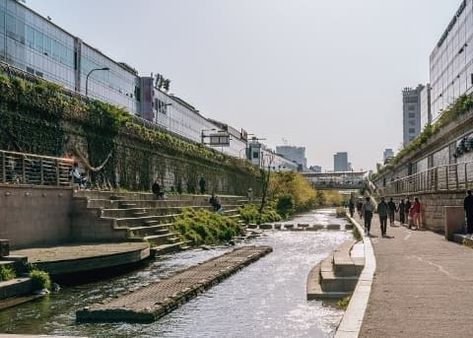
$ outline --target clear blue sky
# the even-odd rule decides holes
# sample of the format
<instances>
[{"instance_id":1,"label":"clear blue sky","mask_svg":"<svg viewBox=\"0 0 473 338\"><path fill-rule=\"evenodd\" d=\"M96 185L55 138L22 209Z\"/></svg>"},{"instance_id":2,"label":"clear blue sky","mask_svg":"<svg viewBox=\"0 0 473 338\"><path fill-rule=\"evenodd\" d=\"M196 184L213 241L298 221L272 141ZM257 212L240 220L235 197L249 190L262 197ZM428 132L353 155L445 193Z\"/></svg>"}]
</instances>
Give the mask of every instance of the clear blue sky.
<instances>
[{"instance_id":1,"label":"clear blue sky","mask_svg":"<svg viewBox=\"0 0 473 338\"><path fill-rule=\"evenodd\" d=\"M354 168L373 168L386 147L398 148L402 139L402 115L401 88L429 81L429 54L459 5L461 0L181 0L27 0L27 4L41 13L52 17L53 21L118 61L125 61L144 74L159 72L172 79L172 91L195 105L203 114L264 137L271 146L281 144L284 137L291 144L305 146L309 164L320 164L325 169L333 169L333 153L347 150Z\"/></svg>"}]
</instances>

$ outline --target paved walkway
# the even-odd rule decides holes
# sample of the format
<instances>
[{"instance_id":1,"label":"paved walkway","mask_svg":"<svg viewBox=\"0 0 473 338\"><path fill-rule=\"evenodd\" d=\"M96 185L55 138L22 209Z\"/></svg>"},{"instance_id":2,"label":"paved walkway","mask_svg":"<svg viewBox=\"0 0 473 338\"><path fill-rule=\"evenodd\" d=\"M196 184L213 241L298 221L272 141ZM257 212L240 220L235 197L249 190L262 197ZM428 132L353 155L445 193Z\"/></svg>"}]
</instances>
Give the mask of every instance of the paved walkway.
<instances>
[{"instance_id":1,"label":"paved walkway","mask_svg":"<svg viewBox=\"0 0 473 338\"><path fill-rule=\"evenodd\" d=\"M372 240L377 263L377 267L367 309L359 337L473 337L473 250L445 240L443 236L427 231L411 231L404 227L388 227L387 235L393 238L382 238L380 234L379 219L374 215L371 231L374 236Z\"/></svg>"},{"instance_id":2,"label":"paved walkway","mask_svg":"<svg viewBox=\"0 0 473 338\"><path fill-rule=\"evenodd\" d=\"M119 243L99 243L77 244L39 248L35 248L16 250L11 251L11 255L27 256L30 263L45 262L50 262L81 259L119 254L147 248L148 244L145 242L121 242Z\"/></svg>"}]
</instances>

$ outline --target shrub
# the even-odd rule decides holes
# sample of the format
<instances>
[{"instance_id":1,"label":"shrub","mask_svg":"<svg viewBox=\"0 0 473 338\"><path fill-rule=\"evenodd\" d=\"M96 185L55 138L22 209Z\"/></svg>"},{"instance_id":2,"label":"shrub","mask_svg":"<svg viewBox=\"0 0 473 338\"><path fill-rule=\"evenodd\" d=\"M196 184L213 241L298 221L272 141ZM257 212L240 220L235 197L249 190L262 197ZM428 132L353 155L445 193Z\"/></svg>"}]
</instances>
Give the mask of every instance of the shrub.
<instances>
[{"instance_id":1,"label":"shrub","mask_svg":"<svg viewBox=\"0 0 473 338\"><path fill-rule=\"evenodd\" d=\"M10 267L4 266L0 266L0 281L6 281L14 279L16 276L15 271Z\"/></svg>"},{"instance_id":2,"label":"shrub","mask_svg":"<svg viewBox=\"0 0 473 338\"><path fill-rule=\"evenodd\" d=\"M29 276L32 280L32 285L33 291L35 291L45 289L50 289L51 287L51 280L49 275L47 272L39 270L34 270L30 272Z\"/></svg>"},{"instance_id":3,"label":"shrub","mask_svg":"<svg viewBox=\"0 0 473 338\"><path fill-rule=\"evenodd\" d=\"M276 209L278 213L281 217L286 218L291 215L295 212L295 205L293 196L290 194L286 194L278 197L277 203L276 205Z\"/></svg>"},{"instance_id":4,"label":"shrub","mask_svg":"<svg viewBox=\"0 0 473 338\"><path fill-rule=\"evenodd\" d=\"M216 244L228 241L232 239L235 236L243 233L243 230L234 219L224 215L206 210L185 209L182 214L176 217L176 218L173 228L183 240L190 241L193 245L208 244Z\"/></svg>"},{"instance_id":5,"label":"shrub","mask_svg":"<svg viewBox=\"0 0 473 338\"><path fill-rule=\"evenodd\" d=\"M240 218L243 221L248 224L252 223L253 224L259 224L264 223L277 222L282 219L280 214L276 210L274 206L274 202L269 202L260 215L259 211L259 207L253 204L247 204L239 208Z\"/></svg>"}]
</instances>

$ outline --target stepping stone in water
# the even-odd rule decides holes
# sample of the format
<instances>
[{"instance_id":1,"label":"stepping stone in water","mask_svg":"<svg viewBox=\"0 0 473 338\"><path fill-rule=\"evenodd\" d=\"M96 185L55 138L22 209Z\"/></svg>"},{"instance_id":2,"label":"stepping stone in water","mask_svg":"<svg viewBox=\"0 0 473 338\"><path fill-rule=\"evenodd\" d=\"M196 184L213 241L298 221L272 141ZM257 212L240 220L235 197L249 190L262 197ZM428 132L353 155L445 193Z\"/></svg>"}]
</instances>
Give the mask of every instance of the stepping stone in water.
<instances>
[{"instance_id":1,"label":"stepping stone in water","mask_svg":"<svg viewBox=\"0 0 473 338\"><path fill-rule=\"evenodd\" d=\"M328 230L340 230L341 226L340 224L328 224L327 227Z\"/></svg>"},{"instance_id":2,"label":"stepping stone in water","mask_svg":"<svg viewBox=\"0 0 473 338\"><path fill-rule=\"evenodd\" d=\"M273 228L272 224L262 224L258 227L261 229L268 230Z\"/></svg>"},{"instance_id":3,"label":"stepping stone in water","mask_svg":"<svg viewBox=\"0 0 473 338\"><path fill-rule=\"evenodd\" d=\"M294 228L294 224L286 224L283 226L287 229L291 229Z\"/></svg>"}]
</instances>

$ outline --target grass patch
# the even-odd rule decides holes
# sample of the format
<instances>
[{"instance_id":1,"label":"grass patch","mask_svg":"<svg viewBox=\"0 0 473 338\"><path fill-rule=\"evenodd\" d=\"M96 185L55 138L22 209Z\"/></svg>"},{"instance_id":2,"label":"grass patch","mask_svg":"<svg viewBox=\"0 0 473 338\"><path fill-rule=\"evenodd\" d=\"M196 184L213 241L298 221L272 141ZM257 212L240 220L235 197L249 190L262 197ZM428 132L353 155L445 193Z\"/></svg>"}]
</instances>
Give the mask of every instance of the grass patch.
<instances>
[{"instance_id":1,"label":"grass patch","mask_svg":"<svg viewBox=\"0 0 473 338\"><path fill-rule=\"evenodd\" d=\"M352 296L346 296L341 299L337 301L336 305L337 309L344 310L345 312L349 304L351 297Z\"/></svg>"},{"instance_id":2,"label":"grass patch","mask_svg":"<svg viewBox=\"0 0 473 338\"><path fill-rule=\"evenodd\" d=\"M247 224L258 224L276 222L283 220L281 216L276 210L273 203L270 202L264 209L262 214L259 213L258 206L251 204L246 204L239 208L240 219L244 221Z\"/></svg>"},{"instance_id":3,"label":"grass patch","mask_svg":"<svg viewBox=\"0 0 473 338\"><path fill-rule=\"evenodd\" d=\"M182 240L190 241L193 246L196 246L204 244L209 245L214 245L230 241L235 236L244 234L243 228L239 226L236 220L224 215L206 210L184 209L183 213L176 217L176 219L172 227L174 231L178 233Z\"/></svg>"},{"instance_id":4,"label":"grass patch","mask_svg":"<svg viewBox=\"0 0 473 338\"><path fill-rule=\"evenodd\" d=\"M51 280L49 275L47 272L39 270L34 270L29 273L29 277L32 279L32 283L33 291L35 291L45 289L50 289L51 287Z\"/></svg>"},{"instance_id":5,"label":"grass patch","mask_svg":"<svg viewBox=\"0 0 473 338\"><path fill-rule=\"evenodd\" d=\"M15 271L10 267L1 266L0 269L0 281L8 281L14 279L16 276Z\"/></svg>"}]
</instances>

